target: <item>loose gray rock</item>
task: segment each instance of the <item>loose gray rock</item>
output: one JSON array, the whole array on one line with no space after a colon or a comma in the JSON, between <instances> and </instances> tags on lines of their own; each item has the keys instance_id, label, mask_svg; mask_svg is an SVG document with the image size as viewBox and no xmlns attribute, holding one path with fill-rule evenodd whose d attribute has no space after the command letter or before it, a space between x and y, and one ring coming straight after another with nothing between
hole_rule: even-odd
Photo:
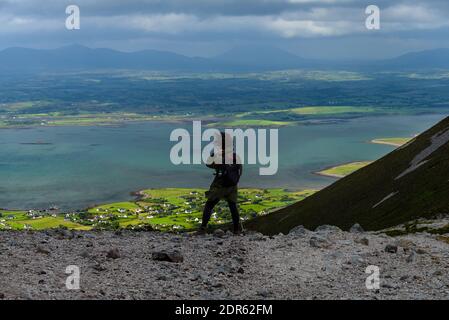
<instances>
[{"instance_id":1,"label":"loose gray rock","mask_svg":"<svg viewBox=\"0 0 449 320\"><path fill-rule=\"evenodd\" d=\"M200 274L196 273L192 275L189 279L189 280L194 281L202 280L200 279L202 278Z\"/></svg>"},{"instance_id":2,"label":"loose gray rock","mask_svg":"<svg viewBox=\"0 0 449 320\"><path fill-rule=\"evenodd\" d=\"M364 265L366 263L365 259L364 259L359 255L352 255L350 260L351 264L356 265Z\"/></svg>"},{"instance_id":3,"label":"loose gray rock","mask_svg":"<svg viewBox=\"0 0 449 320\"><path fill-rule=\"evenodd\" d=\"M361 226L360 224L356 223L350 228L349 232L354 233L363 233L364 231L364 230Z\"/></svg>"},{"instance_id":4,"label":"loose gray rock","mask_svg":"<svg viewBox=\"0 0 449 320\"><path fill-rule=\"evenodd\" d=\"M213 288L220 288L224 286L223 283L219 282L216 282L211 285Z\"/></svg>"},{"instance_id":5,"label":"loose gray rock","mask_svg":"<svg viewBox=\"0 0 449 320\"><path fill-rule=\"evenodd\" d=\"M85 250L83 250L80 254L81 257L85 258L89 258L90 256L90 255L89 251Z\"/></svg>"},{"instance_id":6,"label":"loose gray rock","mask_svg":"<svg viewBox=\"0 0 449 320\"><path fill-rule=\"evenodd\" d=\"M267 239L267 237L262 234L258 232L255 233L250 235L249 238L250 241L266 241Z\"/></svg>"},{"instance_id":7,"label":"loose gray rock","mask_svg":"<svg viewBox=\"0 0 449 320\"><path fill-rule=\"evenodd\" d=\"M293 236L302 237L306 235L309 231L304 226L300 225L299 225L290 230L288 234Z\"/></svg>"},{"instance_id":8,"label":"loose gray rock","mask_svg":"<svg viewBox=\"0 0 449 320\"><path fill-rule=\"evenodd\" d=\"M322 226L318 226L315 230L315 232L340 232L342 231L339 227L330 225L320 225Z\"/></svg>"},{"instance_id":9,"label":"loose gray rock","mask_svg":"<svg viewBox=\"0 0 449 320\"><path fill-rule=\"evenodd\" d=\"M416 251L417 254L425 254L428 252L422 248L418 248Z\"/></svg>"},{"instance_id":10,"label":"loose gray rock","mask_svg":"<svg viewBox=\"0 0 449 320\"><path fill-rule=\"evenodd\" d=\"M413 249L413 251L411 251L410 255L406 258L406 262L409 263L411 263L415 261L416 259L416 253Z\"/></svg>"},{"instance_id":11,"label":"loose gray rock","mask_svg":"<svg viewBox=\"0 0 449 320\"><path fill-rule=\"evenodd\" d=\"M258 295L262 297L265 298L269 297L272 293L270 291L266 290L261 290L257 292L257 296Z\"/></svg>"},{"instance_id":12,"label":"loose gray rock","mask_svg":"<svg viewBox=\"0 0 449 320\"><path fill-rule=\"evenodd\" d=\"M0 235L0 292L7 299L163 299L167 300L180 299L313 299L447 299L449 292L446 276L449 269L449 254L446 243L438 239L436 235L428 236L420 233L392 238L381 232L352 233L348 232L319 232L308 231L305 236L276 236L271 238L251 231L240 237L217 238L210 235L204 237L158 232L145 232L123 231L123 236L116 236L113 231L76 231L74 240L60 240L54 236L47 236L43 231L23 232L1 230ZM82 271L81 290L67 290L64 285L64 272L69 264L79 265ZM381 270L381 284L385 281L386 285L377 290L367 290L365 285L367 265L379 266ZM117 247L122 259L114 260L106 258L106 252ZM399 239L409 240L416 244L404 254ZM183 255L183 263L172 263L174 255L166 254L177 250ZM418 248L427 255L414 254L416 260L413 264L405 261ZM386 244L397 245L397 254L385 253ZM369 238L369 246L359 244L360 238ZM51 254L36 253L38 245ZM84 259L80 257L84 250L90 254L90 258ZM153 252L163 252L160 256L153 260ZM449 221L438 223L444 227ZM84 238L78 240L80 232Z\"/></svg>"},{"instance_id":13,"label":"loose gray rock","mask_svg":"<svg viewBox=\"0 0 449 320\"><path fill-rule=\"evenodd\" d=\"M431 275L436 276L442 276L443 274L444 273L440 270L437 270Z\"/></svg>"},{"instance_id":14,"label":"loose gray rock","mask_svg":"<svg viewBox=\"0 0 449 320\"><path fill-rule=\"evenodd\" d=\"M385 252L392 253L397 253L398 249L398 247L397 246L392 244L388 244L387 246L386 244L385 250L384 248Z\"/></svg>"},{"instance_id":15,"label":"loose gray rock","mask_svg":"<svg viewBox=\"0 0 449 320\"><path fill-rule=\"evenodd\" d=\"M121 257L119 250L116 248L112 248L114 249L109 250L106 255L107 257L108 258L113 259L117 259Z\"/></svg>"},{"instance_id":16,"label":"loose gray rock","mask_svg":"<svg viewBox=\"0 0 449 320\"><path fill-rule=\"evenodd\" d=\"M213 234L215 237L219 237L220 238L224 237L225 233L222 229L217 229L215 230L214 230Z\"/></svg>"},{"instance_id":17,"label":"loose gray rock","mask_svg":"<svg viewBox=\"0 0 449 320\"><path fill-rule=\"evenodd\" d=\"M414 247L415 247L415 245L413 241L406 239L398 239L396 243L397 246L406 249L410 249Z\"/></svg>"},{"instance_id":18,"label":"loose gray rock","mask_svg":"<svg viewBox=\"0 0 449 320\"><path fill-rule=\"evenodd\" d=\"M309 239L309 243L311 247L320 248L329 248L331 245L331 243L325 238L318 236L312 236L310 240Z\"/></svg>"},{"instance_id":19,"label":"loose gray rock","mask_svg":"<svg viewBox=\"0 0 449 320\"><path fill-rule=\"evenodd\" d=\"M40 246L38 246L36 252L39 253L49 255L50 253L50 251Z\"/></svg>"},{"instance_id":20,"label":"loose gray rock","mask_svg":"<svg viewBox=\"0 0 449 320\"><path fill-rule=\"evenodd\" d=\"M184 261L184 257L183 256L180 252L175 250L176 251L169 251L171 252L165 251L161 251L153 252L152 255L152 259L158 261L163 261L175 263L180 263Z\"/></svg>"},{"instance_id":21,"label":"loose gray rock","mask_svg":"<svg viewBox=\"0 0 449 320\"><path fill-rule=\"evenodd\" d=\"M369 239L365 237L361 238L356 238L354 241L357 243L367 246L369 245Z\"/></svg>"},{"instance_id":22,"label":"loose gray rock","mask_svg":"<svg viewBox=\"0 0 449 320\"><path fill-rule=\"evenodd\" d=\"M391 282L382 282L381 287L388 289L397 289L398 287L397 285Z\"/></svg>"},{"instance_id":23,"label":"loose gray rock","mask_svg":"<svg viewBox=\"0 0 449 320\"><path fill-rule=\"evenodd\" d=\"M106 269L102 264L98 263L94 265L93 268L94 270L99 271L101 272L106 270Z\"/></svg>"}]
</instances>

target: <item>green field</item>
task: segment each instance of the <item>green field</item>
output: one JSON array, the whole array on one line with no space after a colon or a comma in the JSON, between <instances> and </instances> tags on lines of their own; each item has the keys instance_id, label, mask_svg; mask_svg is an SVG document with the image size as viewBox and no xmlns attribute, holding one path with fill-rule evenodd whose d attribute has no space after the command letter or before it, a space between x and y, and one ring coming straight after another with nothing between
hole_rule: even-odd
<instances>
[{"instance_id":1,"label":"green field","mask_svg":"<svg viewBox=\"0 0 449 320\"><path fill-rule=\"evenodd\" d=\"M277 126L288 122L299 123L314 120L335 120L374 115L439 113L448 111L449 91L439 83L449 76L446 70L434 70L415 72L355 72L347 70L296 70L238 73L223 73L197 72L183 73L140 70L97 70L51 74L43 73L0 77L0 128L15 127L116 124L125 121L185 121L200 119L218 122L230 122L231 126L245 123L233 123L234 119L252 121L246 125ZM282 123L253 122L257 120L273 121Z\"/></svg>"},{"instance_id":2,"label":"green field","mask_svg":"<svg viewBox=\"0 0 449 320\"><path fill-rule=\"evenodd\" d=\"M251 127L281 127L313 122L339 119L343 120L349 118L365 116L411 114L425 111L417 108L411 110L396 108L375 107L363 106L310 106L298 107L286 105L279 103L272 103L268 106L258 105L242 105L238 108L253 110L249 111L230 113L224 110L215 114L204 113L178 112L164 113L160 111L148 114L133 112L84 112L66 113L58 111L33 113L23 113L28 108L39 106L44 109L48 102L33 103L29 102L22 102L4 105L6 113L0 115L0 128L17 128L41 126L82 126L105 125L119 125L127 122L144 121L179 122L192 121L200 116L203 121L209 121L208 127L246 128ZM107 107L107 103L96 103L94 109L103 109ZM373 143L381 143L392 144L397 142L389 143L388 140L397 138L385 138Z\"/></svg>"},{"instance_id":3,"label":"green field","mask_svg":"<svg viewBox=\"0 0 449 320\"><path fill-rule=\"evenodd\" d=\"M205 200L204 189L172 188L142 190L136 201L114 203L97 206L82 212L57 214L51 213L0 210L0 229L8 229L21 230L28 229L39 230L60 227L78 230L130 228L135 229L150 226L154 229L165 231L188 230L195 229L200 225L202 212ZM301 200L315 192L315 190L291 191L280 189L241 189L239 193L239 205L242 222L257 216L264 215L274 210ZM231 217L226 204L223 200L216 206L210 224L215 225L229 223Z\"/></svg>"},{"instance_id":4,"label":"green field","mask_svg":"<svg viewBox=\"0 0 449 320\"><path fill-rule=\"evenodd\" d=\"M336 115L340 114L359 113L372 113L376 112L376 108L365 107L343 106L314 106L310 107L306 107L296 108L288 110L290 112L301 115Z\"/></svg>"},{"instance_id":5,"label":"green field","mask_svg":"<svg viewBox=\"0 0 449 320\"><path fill-rule=\"evenodd\" d=\"M218 126L230 128L238 127L242 128L249 127L279 127L293 125L296 123L292 121L277 121L273 120L253 119L235 119L235 120L220 122L215 122L208 125L210 127L214 127Z\"/></svg>"},{"instance_id":6,"label":"green field","mask_svg":"<svg viewBox=\"0 0 449 320\"><path fill-rule=\"evenodd\" d=\"M114 125L128 122L139 121L160 121L173 122L185 120L185 116L177 115L164 116L160 115L145 115L141 114L120 112L110 113L93 113L73 115L68 115L57 112L53 112L49 113L25 114L14 114L9 117L0 118L0 128L22 127L45 126L82 126L105 125Z\"/></svg>"},{"instance_id":7,"label":"green field","mask_svg":"<svg viewBox=\"0 0 449 320\"><path fill-rule=\"evenodd\" d=\"M61 214L57 215L47 215L43 216L39 215L34 215L30 213L23 211L12 211L0 210L0 230L3 229L26 230L26 229L41 230L60 227L64 227L75 230L87 230L92 229L88 226L86 226L64 218L64 215Z\"/></svg>"},{"instance_id":8,"label":"green field","mask_svg":"<svg viewBox=\"0 0 449 320\"><path fill-rule=\"evenodd\" d=\"M317 174L325 176L340 178L344 177L370 164L372 162L370 161L361 161L357 162L354 162L340 165L333 167L317 172Z\"/></svg>"}]
</instances>

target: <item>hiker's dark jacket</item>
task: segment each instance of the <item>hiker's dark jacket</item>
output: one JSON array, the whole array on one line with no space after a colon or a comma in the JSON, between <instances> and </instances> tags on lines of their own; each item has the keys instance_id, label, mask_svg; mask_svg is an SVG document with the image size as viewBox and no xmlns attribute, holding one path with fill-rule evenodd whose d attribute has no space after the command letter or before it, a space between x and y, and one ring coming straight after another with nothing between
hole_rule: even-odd
<instances>
[{"instance_id":1,"label":"hiker's dark jacket","mask_svg":"<svg viewBox=\"0 0 449 320\"><path fill-rule=\"evenodd\" d=\"M221 173L227 168L231 167L233 171L234 170L238 171L239 176L241 176L243 172L243 167L236 153L232 153L232 159L233 159L231 164L227 164L226 161L225 155L222 156L222 159L221 164L213 162L210 164L206 164L206 166L215 170L216 171L215 178L213 182L213 184L220 185L224 185ZM212 152L211 157L212 159L216 157L214 155Z\"/></svg>"},{"instance_id":2,"label":"hiker's dark jacket","mask_svg":"<svg viewBox=\"0 0 449 320\"><path fill-rule=\"evenodd\" d=\"M232 164L226 164L224 159L222 157L222 162L221 164L213 162L206 166L213 169L216 171L214 179L209 189L206 193L206 196L209 201L213 201L223 199L229 202L237 203L237 184L229 186L227 186L225 182L222 174L225 169L229 169L230 167L234 170L238 171L239 178L241 176L243 169L242 164L237 161L237 156L234 152L232 155L233 159ZM214 158L213 153L210 158Z\"/></svg>"}]
</instances>

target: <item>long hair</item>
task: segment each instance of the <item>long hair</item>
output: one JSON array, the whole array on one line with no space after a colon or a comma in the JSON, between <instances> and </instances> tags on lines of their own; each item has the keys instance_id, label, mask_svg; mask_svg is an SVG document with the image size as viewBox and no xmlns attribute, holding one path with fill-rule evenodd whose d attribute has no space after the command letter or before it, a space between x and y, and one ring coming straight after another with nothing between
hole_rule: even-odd
<instances>
[{"instance_id":1,"label":"long hair","mask_svg":"<svg viewBox=\"0 0 449 320\"><path fill-rule=\"evenodd\" d=\"M221 147L225 154L232 153L234 152L234 141L233 137L225 132L221 131L223 132L220 132L221 138Z\"/></svg>"}]
</instances>

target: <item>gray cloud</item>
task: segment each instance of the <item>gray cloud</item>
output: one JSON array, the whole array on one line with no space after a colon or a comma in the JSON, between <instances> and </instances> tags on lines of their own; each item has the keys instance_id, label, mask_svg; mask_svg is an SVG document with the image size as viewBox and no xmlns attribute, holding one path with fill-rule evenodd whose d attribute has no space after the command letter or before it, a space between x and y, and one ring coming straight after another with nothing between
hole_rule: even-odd
<instances>
[{"instance_id":1,"label":"gray cloud","mask_svg":"<svg viewBox=\"0 0 449 320\"><path fill-rule=\"evenodd\" d=\"M12 45L33 46L55 46L76 42L96 46L105 45L120 49L141 49L158 45L171 50L197 55L209 55L216 51L212 46L222 48L243 42L264 42L291 48L298 48L298 42L305 44L309 43L318 48L317 41L321 42L325 48L340 41L348 45L348 39L352 39L354 48L362 43L366 46L370 39L378 45L382 42L391 46L392 39L398 39L398 50L404 51L416 48L419 42L423 48L437 46L431 40L444 34L448 35L449 21L449 2L441 0L376 1L344 0L130 0L126 1L112 0L47 0L43 2L36 0L0 0L0 47L7 47ZM376 32L366 30L364 23L365 17L364 8L370 4L377 4L381 9L381 30ZM81 31L67 31L64 26L66 16L65 7L70 4L77 4L81 10ZM347 51L351 51L351 46L347 46ZM197 43L199 50L194 50Z\"/></svg>"}]
</instances>

